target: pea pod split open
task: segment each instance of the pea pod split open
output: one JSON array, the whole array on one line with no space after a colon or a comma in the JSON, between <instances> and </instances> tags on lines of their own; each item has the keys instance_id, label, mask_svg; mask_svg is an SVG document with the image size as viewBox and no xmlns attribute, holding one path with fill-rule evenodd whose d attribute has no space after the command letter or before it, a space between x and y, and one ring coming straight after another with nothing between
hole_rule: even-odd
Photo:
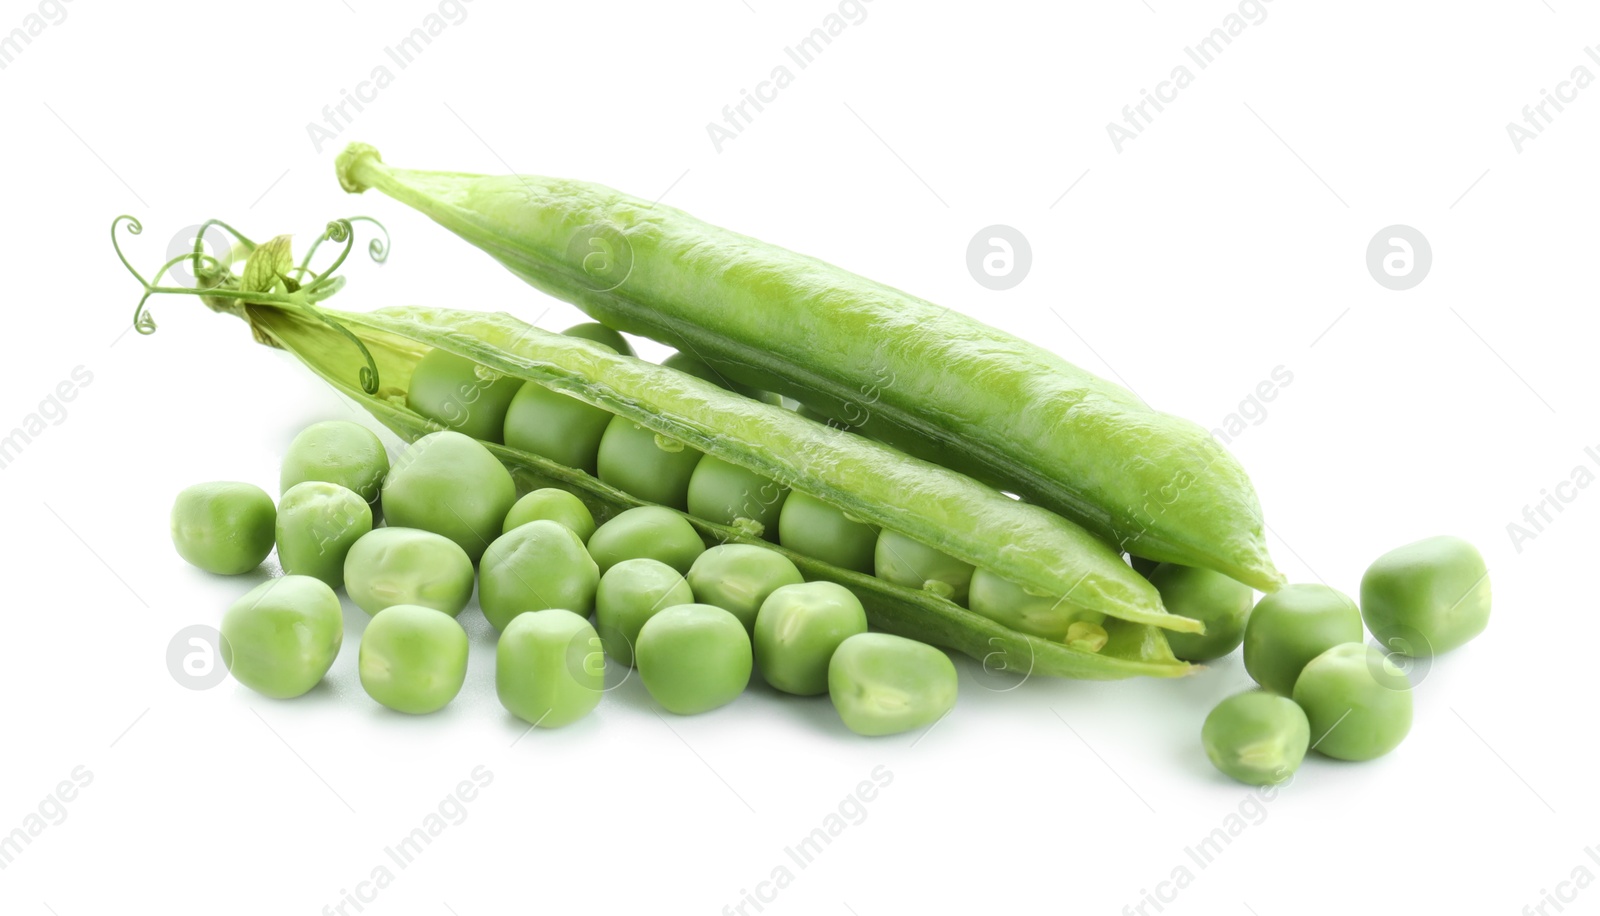
<instances>
[{"instance_id":1,"label":"pea pod split open","mask_svg":"<svg viewBox=\"0 0 1600 916\"><path fill-rule=\"evenodd\" d=\"M411 206L480 247L532 285L578 306L608 326L660 340L704 359L736 382L784 394L900 449L965 473L1067 516L1102 538L1140 556L1213 569L1271 592L1284 582L1266 551L1258 501L1244 470L1201 426L1148 408L1135 395L1025 341L947 309L820 261L697 220L684 212L585 182L522 175L499 177L389 168L370 145L353 144L338 158L339 179L353 193L371 187Z\"/></svg>"},{"instance_id":2,"label":"pea pod split open","mask_svg":"<svg viewBox=\"0 0 1600 916\"><path fill-rule=\"evenodd\" d=\"M506 315L426 308L391 308L363 314L329 311L280 286L272 293L208 290L208 305L244 318L258 342L285 349L404 438L413 440L444 427L406 407L405 393L418 360L433 347L443 348L499 373L555 389L878 524L1088 611L1105 614L1106 645L1095 652L1023 634L928 592L907 589L770 545L746 531L686 516L708 540L759 544L783 552L810 578L839 582L858 594L877 627L974 655L992 669L1096 679L1184 673L1190 667L1174 659L1159 628L1196 631L1198 622L1164 612L1156 592L1101 541L1064 519L1017 501L958 473L906 456L882 444L807 421L789 410L738 396L681 372L617 354L585 340L544 332ZM600 520L645 503L585 473L497 443L484 444L529 487L558 486L580 495Z\"/></svg>"}]
</instances>

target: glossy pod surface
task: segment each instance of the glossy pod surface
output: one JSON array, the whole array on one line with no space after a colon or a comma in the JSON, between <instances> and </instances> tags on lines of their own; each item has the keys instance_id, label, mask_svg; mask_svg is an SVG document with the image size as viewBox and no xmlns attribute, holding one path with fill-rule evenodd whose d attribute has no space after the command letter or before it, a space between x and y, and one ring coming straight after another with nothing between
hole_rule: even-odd
<instances>
[{"instance_id":1,"label":"glossy pod surface","mask_svg":"<svg viewBox=\"0 0 1600 916\"><path fill-rule=\"evenodd\" d=\"M1099 535L1151 558L1213 568L1269 592L1283 583L1267 554L1259 505L1248 478L1235 460L1198 424L1150 410L1136 396L1028 342L932 303L803 255L700 221L681 211L590 183L525 175L498 177L389 168L373 147L354 143L338 157L339 181L353 193L372 187L421 211L492 255L531 285L577 305L609 327L654 338L704 358L731 380L791 397L832 416L862 413L865 431L904 450L962 470L1073 518ZM582 260L589 247L571 244L587 233L627 252L627 271L613 274Z\"/></svg>"}]
</instances>

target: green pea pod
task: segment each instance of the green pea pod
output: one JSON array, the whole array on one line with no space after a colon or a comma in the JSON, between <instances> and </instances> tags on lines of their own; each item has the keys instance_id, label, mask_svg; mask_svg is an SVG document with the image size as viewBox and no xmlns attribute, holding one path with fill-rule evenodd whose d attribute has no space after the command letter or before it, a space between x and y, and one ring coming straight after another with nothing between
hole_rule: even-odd
<instances>
[{"instance_id":1,"label":"green pea pod","mask_svg":"<svg viewBox=\"0 0 1600 916\"><path fill-rule=\"evenodd\" d=\"M951 467L1066 516L1120 548L1153 559L1214 569L1265 591L1284 583L1266 551L1258 500L1243 469L1201 426L1148 408L1135 395L1023 340L921 299L814 259L697 220L685 213L590 183L523 175L502 177L390 169L371 146L352 144L338 158L339 179L353 193L372 187L422 212L486 251L533 286L578 306L608 326L660 340L704 359L736 382L787 396L914 455Z\"/></svg>"}]
</instances>

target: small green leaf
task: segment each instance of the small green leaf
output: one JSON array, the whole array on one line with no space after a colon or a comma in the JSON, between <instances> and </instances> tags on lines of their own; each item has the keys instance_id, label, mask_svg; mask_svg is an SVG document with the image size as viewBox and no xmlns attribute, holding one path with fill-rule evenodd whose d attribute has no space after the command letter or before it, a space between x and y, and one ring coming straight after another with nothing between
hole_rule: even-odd
<instances>
[{"instance_id":1,"label":"small green leaf","mask_svg":"<svg viewBox=\"0 0 1600 916\"><path fill-rule=\"evenodd\" d=\"M241 290L247 292L268 292L275 288L294 266L291 250L291 236L280 235L262 244L251 253L243 269L240 284Z\"/></svg>"}]
</instances>

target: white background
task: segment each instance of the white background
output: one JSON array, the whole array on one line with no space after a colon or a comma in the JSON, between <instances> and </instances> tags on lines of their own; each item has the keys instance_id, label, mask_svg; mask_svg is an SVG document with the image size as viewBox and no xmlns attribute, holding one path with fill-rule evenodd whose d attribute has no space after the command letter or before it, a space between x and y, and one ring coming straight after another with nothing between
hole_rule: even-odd
<instances>
[{"instance_id":1,"label":"white background","mask_svg":"<svg viewBox=\"0 0 1600 916\"><path fill-rule=\"evenodd\" d=\"M65 916L123 912L315 914L336 905L477 766L494 781L364 912L481 916L510 910L729 913L781 864L795 873L765 913L1131 912L1159 890L1166 913L1519 912L1557 890L1592 912L1600 890L1559 883L1600 869L1592 758L1594 601L1589 579L1600 497L1584 489L1520 551L1506 529L1600 447L1593 406L1600 87L1584 90L1518 153L1505 126L1588 59L1600 17L1572 0L1479 4L1275 3L1119 154L1105 129L1235 8L1227 2L917 4L878 0L804 71L782 53L838 8L825 2L530 4L477 0L403 71L383 53L440 7L428 1L126 4L76 0L2 70L5 320L0 431L21 423L79 365L93 375L58 419L0 472L5 576L0 833L18 826L79 765L94 779L0 874L0 912ZM353 410L285 356L253 345L243 324L182 298L153 301L157 334L126 333L138 287L114 259L105 230L124 211L145 221L129 255L150 270L182 228L218 216L258 239L289 231L309 240L331 217L365 212L387 221L395 247L386 267L352 259L343 308L415 303L504 310L556 330L581 316L529 289L475 250L386 198L345 196L333 180L333 155L359 137L403 167L565 175L599 181L843 265L1012 330L1131 387L1156 406L1216 427L1279 365L1294 378L1230 446L1254 475L1285 573L1354 592L1365 564L1394 545L1448 531L1480 544L1492 568L1496 607L1486 636L1418 671L1416 727L1398 752L1366 765L1309 759L1294 783L1267 801L1212 771L1197 743L1204 712L1248 681L1236 656L1182 682L999 682L963 661L960 705L934 731L868 741L845 732L825 699L794 701L757 686L730 707L692 719L658 716L637 682L622 685L579 725L530 735L495 702L488 628L475 608L462 615L476 643L464 693L446 712L420 719L388 713L363 695L354 671L362 613L347 604L345 647L325 685L299 701L271 702L233 684L191 692L167 673L166 644L184 625L209 623L269 569L236 581L200 574L173 555L165 530L171 497L192 481L242 478L274 490L279 455L299 427ZM1368 240L1395 222L1415 226L1432 242L1432 273L1406 293L1381 288L1364 266ZM1013 225L1032 241L1033 269L1017 288L994 293L969 277L964 251L978 228ZM893 780L807 869L784 855L878 767ZM796 78L738 137L715 150L705 125L784 62ZM305 126L383 63L395 77L338 137L316 150ZM1242 811L1246 828L1205 868L1183 852ZM0 34L25 23L37 3L4 0ZM1184 865L1194 880L1162 887Z\"/></svg>"}]
</instances>

